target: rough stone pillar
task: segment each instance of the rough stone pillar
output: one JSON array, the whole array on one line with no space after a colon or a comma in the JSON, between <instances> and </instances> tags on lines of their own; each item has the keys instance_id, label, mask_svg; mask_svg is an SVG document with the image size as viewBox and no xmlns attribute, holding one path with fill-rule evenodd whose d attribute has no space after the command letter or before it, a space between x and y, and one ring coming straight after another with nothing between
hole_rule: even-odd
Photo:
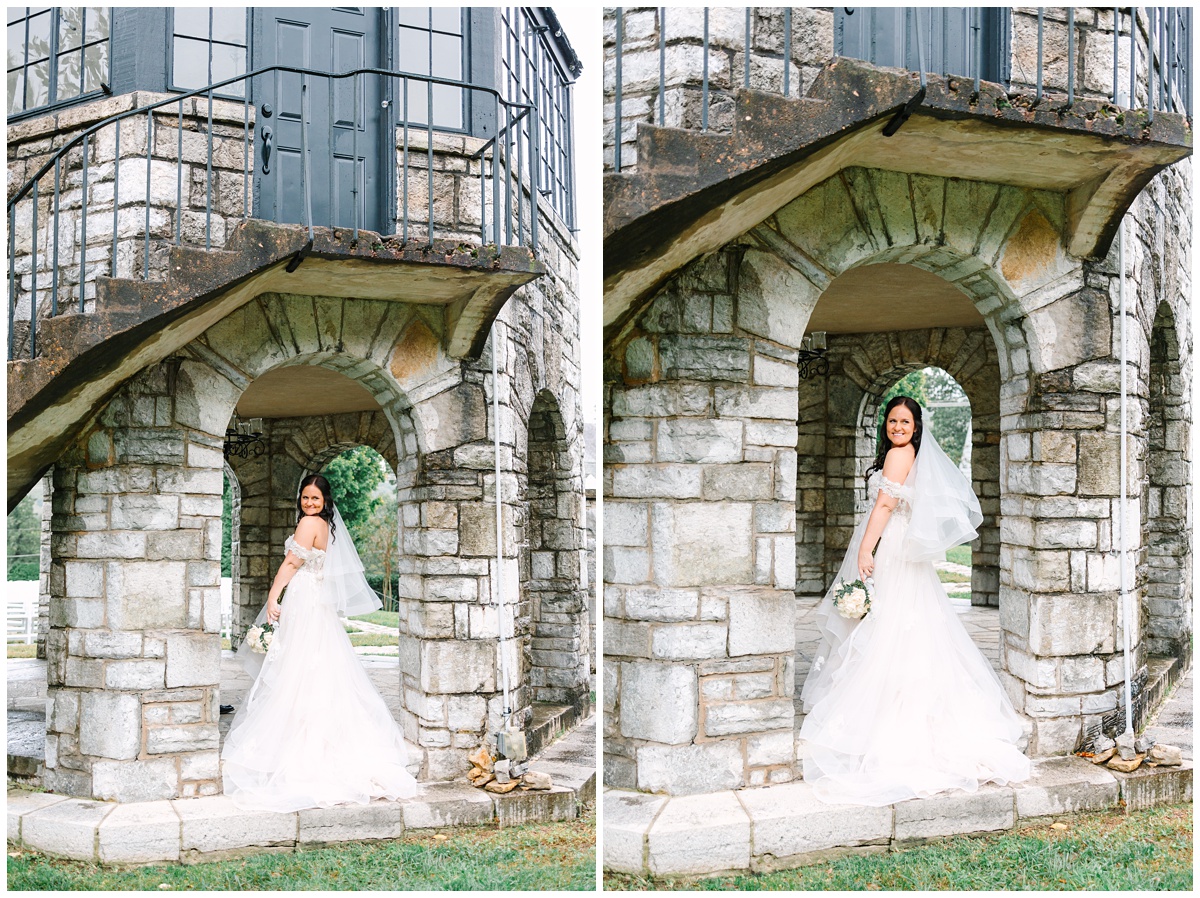
<instances>
[{"instance_id":1,"label":"rough stone pillar","mask_svg":"<svg viewBox=\"0 0 1200 898\"><path fill-rule=\"evenodd\" d=\"M49 630L50 584L49 574L51 559L51 551L53 479L52 474L47 474L42 480L40 486L43 498L40 528L41 535L39 554L39 598L37 632L37 657L42 660L46 659L46 641Z\"/></svg>"},{"instance_id":2,"label":"rough stone pillar","mask_svg":"<svg viewBox=\"0 0 1200 898\"><path fill-rule=\"evenodd\" d=\"M102 411L97 424L55 465L50 570L51 612L48 640L48 702L45 781L47 788L79 796L132 802L219 792L218 719L220 654L221 444L203 422L203 398L193 393L171 360L135 376Z\"/></svg>"},{"instance_id":3,"label":"rough stone pillar","mask_svg":"<svg viewBox=\"0 0 1200 898\"><path fill-rule=\"evenodd\" d=\"M792 780L794 752L794 665L797 390L796 351L805 324L785 267L739 250L702 258L653 301L611 351L605 446L605 618L606 783L675 795Z\"/></svg>"}]
</instances>

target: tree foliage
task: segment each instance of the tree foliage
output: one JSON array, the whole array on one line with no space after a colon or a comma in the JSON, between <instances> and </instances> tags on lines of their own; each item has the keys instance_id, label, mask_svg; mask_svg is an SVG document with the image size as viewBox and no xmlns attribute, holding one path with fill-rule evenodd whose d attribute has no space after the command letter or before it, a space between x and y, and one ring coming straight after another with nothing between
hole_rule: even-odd
<instances>
[{"instance_id":1,"label":"tree foliage","mask_svg":"<svg viewBox=\"0 0 1200 898\"><path fill-rule=\"evenodd\" d=\"M358 446L341 454L328 463L321 472L330 482L335 503L352 534L356 536L368 523L373 512L380 500L375 494L375 489L386 479L387 465L380 455L368 447Z\"/></svg>"},{"instance_id":2,"label":"tree foliage","mask_svg":"<svg viewBox=\"0 0 1200 898\"><path fill-rule=\"evenodd\" d=\"M39 561L41 538L41 524L39 511L40 499L35 498L34 493L41 490L39 486L26 495L7 518L7 526L8 580L36 580L39 576Z\"/></svg>"},{"instance_id":3,"label":"tree foliage","mask_svg":"<svg viewBox=\"0 0 1200 898\"><path fill-rule=\"evenodd\" d=\"M967 396L955 379L942 369L930 367L909 374L897 381L884 395L879 408L879 425L882 426L884 411L888 402L896 395L907 395L919 402L925 410L925 424L952 462L957 466L961 462L970 425L971 412Z\"/></svg>"},{"instance_id":4,"label":"tree foliage","mask_svg":"<svg viewBox=\"0 0 1200 898\"><path fill-rule=\"evenodd\" d=\"M232 508L233 494L229 476L226 472L223 478L222 517L221 577L232 577Z\"/></svg>"}]
</instances>

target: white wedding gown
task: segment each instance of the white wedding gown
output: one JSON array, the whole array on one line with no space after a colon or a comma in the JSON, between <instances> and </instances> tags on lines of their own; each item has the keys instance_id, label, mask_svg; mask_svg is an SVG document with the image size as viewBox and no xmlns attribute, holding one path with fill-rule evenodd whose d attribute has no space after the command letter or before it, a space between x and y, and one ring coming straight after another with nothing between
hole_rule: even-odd
<instances>
[{"instance_id":1,"label":"white wedding gown","mask_svg":"<svg viewBox=\"0 0 1200 898\"><path fill-rule=\"evenodd\" d=\"M301 547L289 536L285 547L305 562L288 585L275 635L248 698L235 716L221 753L224 790L240 808L283 812L346 803L365 804L375 798L398 799L416 794L416 781L406 769L406 751L402 733L356 655L321 577L326 551Z\"/></svg>"},{"instance_id":2,"label":"white wedding gown","mask_svg":"<svg viewBox=\"0 0 1200 898\"><path fill-rule=\"evenodd\" d=\"M1017 747L1024 727L992 668L961 625L930 561L908 561L903 549L911 512L912 488L888 481L877 471L870 479L868 493L873 507L880 487L899 501L884 529L875 554L874 593L869 614L858 623L839 616L828 594L817 611L824 639L801 692L806 713L799 735L806 741L804 776L823 802L880 806L953 789L974 792L983 782L1009 783L1028 779L1030 762ZM858 524L840 575L852 579L869 513Z\"/></svg>"}]
</instances>

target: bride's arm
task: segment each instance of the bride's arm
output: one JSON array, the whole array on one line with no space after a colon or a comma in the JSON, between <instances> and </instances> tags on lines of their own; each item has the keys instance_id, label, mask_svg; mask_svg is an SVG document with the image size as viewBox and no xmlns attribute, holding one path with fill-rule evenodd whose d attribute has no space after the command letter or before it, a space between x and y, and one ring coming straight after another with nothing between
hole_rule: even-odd
<instances>
[{"instance_id":1,"label":"bride's arm","mask_svg":"<svg viewBox=\"0 0 1200 898\"><path fill-rule=\"evenodd\" d=\"M874 568L874 550L892 513L899 501L884 490L880 489L862 540L857 561L859 574L864 579L872 575ZM915 454L909 446L901 446L888 451L881 474L884 478L895 483L903 483L906 478L915 458Z\"/></svg>"},{"instance_id":2,"label":"bride's arm","mask_svg":"<svg viewBox=\"0 0 1200 898\"><path fill-rule=\"evenodd\" d=\"M279 598L291 579L305 562L294 553L289 551L279 569L269 591L267 605L267 620L272 623L277 622L280 616ZM324 522L315 515L305 516L298 524L294 536L296 543L306 549L311 549Z\"/></svg>"}]
</instances>

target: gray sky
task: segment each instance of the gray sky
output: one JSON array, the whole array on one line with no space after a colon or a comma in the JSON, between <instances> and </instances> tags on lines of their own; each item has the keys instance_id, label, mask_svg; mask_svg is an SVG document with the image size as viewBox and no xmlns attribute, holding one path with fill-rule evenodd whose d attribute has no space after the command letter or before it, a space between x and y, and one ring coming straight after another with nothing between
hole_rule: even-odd
<instances>
[{"instance_id":1,"label":"gray sky","mask_svg":"<svg viewBox=\"0 0 1200 898\"><path fill-rule=\"evenodd\" d=\"M582 62L583 71L574 88L575 165L577 192L578 237L581 254L580 288L582 352L582 402L585 422L598 422L601 396L602 266L601 223L602 185L602 22L600 5L582 6L555 6L554 10L572 46Z\"/></svg>"}]
</instances>

